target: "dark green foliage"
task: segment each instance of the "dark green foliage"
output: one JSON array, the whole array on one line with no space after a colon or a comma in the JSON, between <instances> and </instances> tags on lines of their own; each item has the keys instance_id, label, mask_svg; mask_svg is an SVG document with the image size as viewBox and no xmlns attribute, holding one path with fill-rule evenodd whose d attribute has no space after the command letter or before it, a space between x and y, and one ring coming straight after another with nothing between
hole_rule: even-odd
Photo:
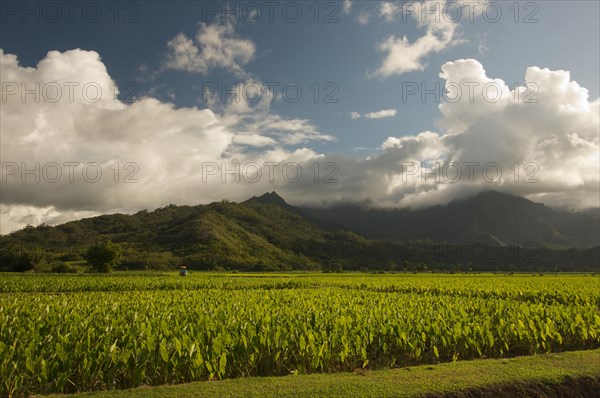
<instances>
[{"instance_id":1,"label":"dark green foliage","mask_svg":"<svg viewBox=\"0 0 600 398\"><path fill-rule=\"evenodd\" d=\"M122 255L122 251L121 246L110 241L105 241L105 242L91 246L86 253L86 258L89 265L95 270L99 272L110 272L111 269L120 264Z\"/></svg>"},{"instance_id":2,"label":"dark green foliage","mask_svg":"<svg viewBox=\"0 0 600 398\"><path fill-rule=\"evenodd\" d=\"M32 270L34 267L34 262L32 257L29 252L20 249L15 247L5 247L3 246L0 250L0 269L4 271L24 272L25 271Z\"/></svg>"},{"instance_id":3,"label":"dark green foliage","mask_svg":"<svg viewBox=\"0 0 600 398\"><path fill-rule=\"evenodd\" d=\"M49 270L50 264L55 261L55 254L45 250L40 245L31 245L8 243L0 240L0 271L24 272L40 268Z\"/></svg>"},{"instance_id":4,"label":"dark green foliage","mask_svg":"<svg viewBox=\"0 0 600 398\"><path fill-rule=\"evenodd\" d=\"M135 248L130 247L123 252L121 263L119 266L122 269L151 269L164 270L175 269L181 261L180 259L174 256L172 252L168 251L157 252L141 251L136 250Z\"/></svg>"},{"instance_id":5,"label":"dark green foliage","mask_svg":"<svg viewBox=\"0 0 600 398\"><path fill-rule=\"evenodd\" d=\"M77 269L74 267L61 261L57 261L59 262L56 262L52 265L51 272L56 273L77 273Z\"/></svg>"},{"instance_id":6,"label":"dark green foliage","mask_svg":"<svg viewBox=\"0 0 600 398\"><path fill-rule=\"evenodd\" d=\"M326 272L332 272L339 273L343 272L343 269L342 264L338 261L332 260L328 260L330 261L326 261L323 267L323 271Z\"/></svg>"}]
</instances>

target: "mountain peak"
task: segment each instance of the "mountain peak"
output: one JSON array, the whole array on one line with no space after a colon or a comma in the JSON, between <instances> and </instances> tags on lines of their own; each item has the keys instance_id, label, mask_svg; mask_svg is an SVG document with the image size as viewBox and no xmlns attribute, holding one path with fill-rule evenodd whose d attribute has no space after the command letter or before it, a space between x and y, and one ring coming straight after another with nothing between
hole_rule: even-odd
<instances>
[{"instance_id":1,"label":"mountain peak","mask_svg":"<svg viewBox=\"0 0 600 398\"><path fill-rule=\"evenodd\" d=\"M509 193L504 193L491 189L487 189L489 190L484 190L472 196L474 197L487 198L517 198L516 196Z\"/></svg>"},{"instance_id":2,"label":"mountain peak","mask_svg":"<svg viewBox=\"0 0 600 398\"><path fill-rule=\"evenodd\" d=\"M487 202L506 201L523 200L528 201L527 199L515 196L511 194L499 192L495 190L484 190L474 194L469 197L463 199L464 201L477 202L483 201Z\"/></svg>"},{"instance_id":3,"label":"mountain peak","mask_svg":"<svg viewBox=\"0 0 600 398\"><path fill-rule=\"evenodd\" d=\"M542 208L548 211L553 211L542 203L534 202L528 199L508 193L499 192L495 190L484 190L460 202L467 203L470 205L498 205L508 207L514 211L518 208L528 208L532 209L535 208L540 209Z\"/></svg>"},{"instance_id":4,"label":"mountain peak","mask_svg":"<svg viewBox=\"0 0 600 398\"><path fill-rule=\"evenodd\" d=\"M267 192L260 196L254 196L245 202L243 203L249 202L268 203L277 205L283 207L290 207L285 200L274 191L269 193Z\"/></svg>"}]
</instances>

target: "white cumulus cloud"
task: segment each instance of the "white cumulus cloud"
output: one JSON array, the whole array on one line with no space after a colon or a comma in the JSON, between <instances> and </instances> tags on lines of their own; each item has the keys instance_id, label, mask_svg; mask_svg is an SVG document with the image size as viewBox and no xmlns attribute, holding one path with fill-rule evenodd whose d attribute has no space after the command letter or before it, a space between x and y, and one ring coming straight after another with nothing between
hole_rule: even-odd
<instances>
[{"instance_id":1,"label":"white cumulus cloud","mask_svg":"<svg viewBox=\"0 0 600 398\"><path fill-rule=\"evenodd\" d=\"M462 42L459 31L461 19L449 13L449 8L445 8L446 2L435 0L427 0L420 2L413 2L398 4L394 2L382 2L379 11L381 17L388 21L393 21L398 13L402 14L403 23L407 21L409 17L416 21L418 27L426 30L425 34L411 42L407 36L399 37L392 35L377 44L377 49L385 55L380 67L368 76L373 77L385 78L395 75L400 75L405 73L424 70L427 66L425 60L429 55L443 51ZM480 11L485 2L460 2L451 2L461 9L461 17L468 18Z\"/></svg>"},{"instance_id":2,"label":"white cumulus cloud","mask_svg":"<svg viewBox=\"0 0 600 398\"><path fill-rule=\"evenodd\" d=\"M482 64L470 58L444 63L439 75L448 82L475 85L472 101L466 89L451 102L441 102L439 131L425 131L409 134L401 127L367 157L318 153L306 145L334 139L309 120L285 118L270 111L268 95L258 103L233 102L220 109L181 108L146 96L129 105L115 99L116 87L98 53L78 49L64 52L52 51L33 68L21 67L16 56L0 51L3 104L0 108L1 132L2 185L0 191L1 233L41 222L53 224L95 214L138 211L170 204L198 204L222 199L243 200L253 195L275 190L294 205L371 200L379 205L422 207L444 203L488 188L527 197L558 207L580 209L598 206L600 99L590 99L588 91L572 80L568 71L531 67L524 72L524 86L511 90L502 79L488 76ZM76 82L71 99L66 88L56 102L48 100L57 82ZM37 83L42 87L39 102L30 93L23 99L18 91L23 83L30 90ZM447 173L438 182L429 169L437 164ZM494 102L480 94L486 84L495 90ZM462 175L456 179L456 164L462 168ZM89 83L95 83L85 92L81 89ZM91 100L98 88L102 95ZM57 179L56 170L61 169L62 177ZM97 181L97 169L103 173ZM481 169L491 164L486 173Z\"/></svg>"},{"instance_id":3,"label":"white cumulus cloud","mask_svg":"<svg viewBox=\"0 0 600 398\"><path fill-rule=\"evenodd\" d=\"M342 9L342 10L344 14L348 14L351 12L352 4L352 0L343 0Z\"/></svg>"},{"instance_id":4,"label":"white cumulus cloud","mask_svg":"<svg viewBox=\"0 0 600 398\"><path fill-rule=\"evenodd\" d=\"M351 112L350 115L351 119L358 119L362 117L366 118L367 119L378 119L389 118L393 117L397 114L397 110L395 109L383 109L385 110L376 111L367 113L363 115L357 112Z\"/></svg>"},{"instance_id":5,"label":"white cumulus cloud","mask_svg":"<svg viewBox=\"0 0 600 398\"><path fill-rule=\"evenodd\" d=\"M185 71L193 73L206 74L211 70L217 68L223 68L241 76L245 75L243 67L255 57L256 49L255 43L248 39L237 37L233 23L207 25L204 22L193 40L181 32L167 43L168 52L165 63L166 68Z\"/></svg>"},{"instance_id":6,"label":"white cumulus cloud","mask_svg":"<svg viewBox=\"0 0 600 398\"><path fill-rule=\"evenodd\" d=\"M382 110L374 112L370 112L364 115L365 118L370 119L377 119L390 118L395 116L397 112L397 110L393 109L384 109L386 110Z\"/></svg>"}]
</instances>

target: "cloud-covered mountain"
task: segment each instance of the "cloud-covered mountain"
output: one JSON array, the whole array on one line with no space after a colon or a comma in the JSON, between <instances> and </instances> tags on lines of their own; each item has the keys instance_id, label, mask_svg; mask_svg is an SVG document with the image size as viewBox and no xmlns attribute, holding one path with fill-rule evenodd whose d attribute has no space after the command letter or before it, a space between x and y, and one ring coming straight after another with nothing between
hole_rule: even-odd
<instances>
[{"instance_id":1,"label":"cloud-covered mountain","mask_svg":"<svg viewBox=\"0 0 600 398\"><path fill-rule=\"evenodd\" d=\"M502 246L516 245L560 248L600 246L600 222L598 208L595 212L575 213L553 210L540 203L535 203L526 199L493 191L486 191L465 199L453 201L446 205L436 206L420 210L374 208L364 204L350 204L325 208L302 208L305 214L322 225L350 230L372 239L408 240L419 239L463 243L474 242Z\"/></svg>"},{"instance_id":2,"label":"cloud-covered mountain","mask_svg":"<svg viewBox=\"0 0 600 398\"><path fill-rule=\"evenodd\" d=\"M400 241L389 237L405 233L407 222L400 220L400 213L364 210L358 207L331 209L327 216L329 222L315 221L315 214L307 216L307 210L289 206L275 191L238 203L224 201L195 206L166 206L151 212L142 211L133 215L111 214L74 221L53 227L47 226L31 227L0 237L0 271L10 267L10 253L28 253L39 262L42 257L51 264L57 260L82 260L87 247L107 239L119 243L124 249L123 265L130 268L165 268L184 264L196 269L224 268L256 271L273 270L342 268L347 270L370 269L424 270L426 266L430 269L496 271L517 268L524 271L593 270L598 266L600 248L560 250L540 246L551 243L543 234L547 230L532 228L522 232L518 229L537 215L559 217L549 222L579 221L590 234L594 233L586 218L569 219L525 200L495 193L482 194L472 199L436 209L426 217L426 210L412 214L421 222L431 221L427 227L407 234L411 237ZM390 221L369 232L386 239L368 239L358 234L324 225L353 221L356 230L374 228L374 221L381 223L385 217ZM491 238L490 227L497 236L505 237L500 227L507 228L517 236L528 240L529 244L517 246L503 246ZM458 239L448 239L455 242L464 239L464 243L446 243L429 240L435 236L443 239L441 230L464 216L465 222L444 233L459 231ZM563 243L572 226L567 222L553 237ZM454 218L444 224L439 217L449 215L448 210L455 212ZM509 211L516 212L508 222L500 221ZM532 242L540 236L547 240L537 245ZM481 225L472 222L473 217L482 221ZM514 221L523 216L523 222Z\"/></svg>"}]
</instances>

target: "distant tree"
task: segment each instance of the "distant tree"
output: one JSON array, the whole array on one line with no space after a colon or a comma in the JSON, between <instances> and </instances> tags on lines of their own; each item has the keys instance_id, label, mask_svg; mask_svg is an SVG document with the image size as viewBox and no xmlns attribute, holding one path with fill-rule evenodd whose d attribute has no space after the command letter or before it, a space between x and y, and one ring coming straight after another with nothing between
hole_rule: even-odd
<instances>
[{"instance_id":1,"label":"distant tree","mask_svg":"<svg viewBox=\"0 0 600 398\"><path fill-rule=\"evenodd\" d=\"M406 260L405 259L402 263L402 267L404 272L407 272L409 270L410 266L409 262Z\"/></svg>"},{"instance_id":2,"label":"distant tree","mask_svg":"<svg viewBox=\"0 0 600 398\"><path fill-rule=\"evenodd\" d=\"M331 267L332 272L339 273L343 272L343 268L341 263L337 261L333 261L335 262L332 262Z\"/></svg>"},{"instance_id":3,"label":"distant tree","mask_svg":"<svg viewBox=\"0 0 600 398\"><path fill-rule=\"evenodd\" d=\"M114 243L110 241L107 241L102 243L91 246L86 253L86 259L89 265L95 270L99 272L109 272L114 267L120 264L122 254L122 250L119 244Z\"/></svg>"},{"instance_id":4,"label":"distant tree","mask_svg":"<svg viewBox=\"0 0 600 398\"><path fill-rule=\"evenodd\" d=\"M460 263L455 264L453 268L453 271L458 273L462 272L464 268L463 264L459 262Z\"/></svg>"},{"instance_id":5,"label":"distant tree","mask_svg":"<svg viewBox=\"0 0 600 398\"><path fill-rule=\"evenodd\" d=\"M467 264L467 270L468 272L472 272L473 270L473 264L470 260Z\"/></svg>"},{"instance_id":6,"label":"distant tree","mask_svg":"<svg viewBox=\"0 0 600 398\"><path fill-rule=\"evenodd\" d=\"M51 271L52 267L52 265L45 257L41 257L39 261L34 265L33 270L36 272L47 272Z\"/></svg>"},{"instance_id":7,"label":"distant tree","mask_svg":"<svg viewBox=\"0 0 600 398\"><path fill-rule=\"evenodd\" d=\"M323 266L323 272L334 272L339 273L343 272L343 268L341 263L339 261L332 259L326 260Z\"/></svg>"},{"instance_id":8,"label":"distant tree","mask_svg":"<svg viewBox=\"0 0 600 398\"><path fill-rule=\"evenodd\" d=\"M396 271L397 267L396 263L392 260L388 260L387 265L388 271L392 272Z\"/></svg>"}]
</instances>

